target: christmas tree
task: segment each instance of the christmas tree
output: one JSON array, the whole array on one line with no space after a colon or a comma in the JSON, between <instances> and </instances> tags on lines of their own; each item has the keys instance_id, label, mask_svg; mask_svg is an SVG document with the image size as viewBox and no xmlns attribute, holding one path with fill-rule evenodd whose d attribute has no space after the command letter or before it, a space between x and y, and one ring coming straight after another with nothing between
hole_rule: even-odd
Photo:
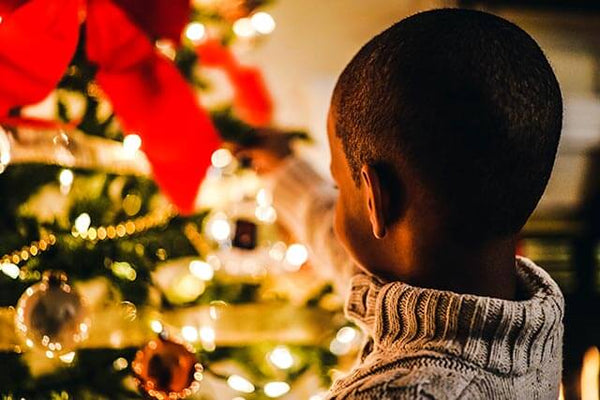
<instances>
[{"instance_id":1,"label":"christmas tree","mask_svg":"<svg viewBox=\"0 0 600 400\"><path fill-rule=\"evenodd\" d=\"M271 196L258 176L220 144L226 142L248 143L271 123L272 103L259 70L241 64L230 47L248 48L264 39L275 27L275 21L263 10L265 1L216 0L139 2L122 0L33 0L3 2L0 6L0 246L0 394L5 398L204 398L315 398L329 385L334 367L356 349L361 335L342 318L340 298L333 293L331 285L316 278L307 262L307 249L279 227ZM306 138L301 132L284 132L292 140Z\"/></svg>"}]
</instances>

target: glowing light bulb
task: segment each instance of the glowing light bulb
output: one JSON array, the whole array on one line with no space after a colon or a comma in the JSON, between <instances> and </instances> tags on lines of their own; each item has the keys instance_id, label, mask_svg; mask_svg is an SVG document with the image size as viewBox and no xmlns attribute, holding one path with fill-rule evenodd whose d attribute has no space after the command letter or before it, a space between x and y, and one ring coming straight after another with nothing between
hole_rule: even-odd
<instances>
[{"instance_id":1,"label":"glowing light bulb","mask_svg":"<svg viewBox=\"0 0 600 400\"><path fill-rule=\"evenodd\" d=\"M58 357L63 362L67 364L69 364L73 362L75 356L75 352L69 352Z\"/></svg>"},{"instance_id":2,"label":"glowing light bulb","mask_svg":"<svg viewBox=\"0 0 600 400\"><path fill-rule=\"evenodd\" d=\"M216 336L215 331L212 327L206 326L200 328L199 333L200 338L203 342L210 343L215 341Z\"/></svg>"},{"instance_id":3,"label":"glowing light bulb","mask_svg":"<svg viewBox=\"0 0 600 400\"><path fill-rule=\"evenodd\" d=\"M283 242L279 241L272 245L272 246L269 251L269 256L275 260L278 261L283 261L285 257L287 245Z\"/></svg>"},{"instance_id":4,"label":"glowing light bulb","mask_svg":"<svg viewBox=\"0 0 600 400\"><path fill-rule=\"evenodd\" d=\"M151 330L156 333L161 333L163 330L163 326L161 322L157 320L152 320L150 323Z\"/></svg>"},{"instance_id":5,"label":"glowing light bulb","mask_svg":"<svg viewBox=\"0 0 600 400\"><path fill-rule=\"evenodd\" d=\"M268 34L272 33L276 26L276 24L272 16L265 12L258 12L251 16L251 24L254 29L258 32L262 34Z\"/></svg>"},{"instance_id":6,"label":"glowing light bulb","mask_svg":"<svg viewBox=\"0 0 600 400\"><path fill-rule=\"evenodd\" d=\"M342 343L351 343L356 339L358 335L357 330L351 327L345 326L347 327L343 327L337 332L336 337L337 340Z\"/></svg>"},{"instance_id":7,"label":"glowing light bulb","mask_svg":"<svg viewBox=\"0 0 600 400\"><path fill-rule=\"evenodd\" d=\"M122 357L118 357L113 363L113 368L118 371L120 371L124 369L128 366L128 360Z\"/></svg>"},{"instance_id":8,"label":"glowing light bulb","mask_svg":"<svg viewBox=\"0 0 600 400\"><path fill-rule=\"evenodd\" d=\"M191 41L195 44L199 43L204 37L206 32L205 26L198 22L189 23L185 29L185 36Z\"/></svg>"},{"instance_id":9,"label":"glowing light bulb","mask_svg":"<svg viewBox=\"0 0 600 400\"><path fill-rule=\"evenodd\" d=\"M267 191L266 189L262 188L257 192L256 197L256 202L258 206L266 207L272 205L273 198L271 192Z\"/></svg>"},{"instance_id":10,"label":"glowing light bulb","mask_svg":"<svg viewBox=\"0 0 600 400\"><path fill-rule=\"evenodd\" d=\"M59 177L60 189L61 193L66 194L70 191L72 185L74 180L74 176L73 172L69 169L64 169L60 172Z\"/></svg>"},{"instance_id":11,"label":"glowing light bulb","mask_svg":"<svg viewBox=\"0 0 600 400\"><path fill-rule=\"evenodd\" d=\"M271 206L260 206L255 209L255 215L258 220L262 222L269 223L274 223L277 219L277 214L275 209Z\"/></svg>"},{"instance_id":12,"label":"glowing light bulb","mask_svg":"<svg viewBox=\"0 0 600 400\"><path fill-rule=\"evenodd\" d=\"M336 339L333 339L330 344L329 349L332 354L339 356L344 355L349 353L351 349L351 345L348 343L343 343Z\"/></svg>"},{"instance_id":13,"label":"glowing light bulb","mask_svg":"<svg viewBox=\"0 0 600 400\"><path fill-rule=\"evenodd\" d=\"M191 326L183 326L181 330L181 334L184 339L189 342L194 342L198 340L198 331L195 327Z\"/></svg>"},{"instance_id":14,"label":"glowing light bulb","mask_svg":"<svg viewBox=\"0 0 600 400\"><path fill-rule=\"evenodd\" d=\"M281 381L268 382L270 383L265 384L264 389L265 394L269 397L274 398L282 396L287 393L290 389L290 385L288 383Z\"/></svg>"},{"instance_id":15,"label":"glowing light bulb","mask_svg":"<svg viewBox=\"0 0 600 400\"><path fill-rule=\"evenodd\" d=\"M215 150L211 156L211 162L214 167L219 168L225 168L230 165L233 160L233 156L231 152L227 149L222 148Z\"/></svg>"},{"instance_id":16,"label":"glowing light bulb","mask_svg":"<svg viewBox=\"0 0 600 400\"><path fill-rule=\"evenodd\" d=\"M256 35L256 31L250 19L245 17L241 18L234 22L232 28L235 34L240 37L246 38L250 38Z\"/></svg>"},{"instance_id":17,"label":"glowing light bulb","mask_svg":"<svg viewBox=\"0 0 600 400\"><path fill-rule=\"evenodd\" d=\"M230 376L227 380L228 386L235 390L239 392L247 393L251 393L255 391L255 387L251 382L244 378L236 374Z\"/></svg>"},{"instance_id":18,"label":"glowing light bulb","mask_svg":"<svg viewBox=\"0 0 600 400\"><path fill-rule=\"evenodd\" d=\"M270 362L278 368L283 369L287 369L291 368L294 362L294 358L288 348L284 346L278 346L269 353L268 358Z\"/></svg>"},{"instance_id":19,"label":"glowing light bulb","mask_svg":"<svg viewBox=\"0 0 600 400\"><path fill-rule=\"evenodd\" d=\"M89 229L91 223L91 219L88 213L82 213L75 219L74 223L75 229L78 233L82 235L86 234L88 229Z\"/></svg>"},{"instance_id":20,"label":"glowing light bulb","mask_svg":"<svg viewBox=\"0 0 600 400\"><path fill-rule=\"evenodd\" d=\"M111 267L112 271L117 277L131 281L135 280L137 276L135 269L127 262L114 262Z\"/></svg>"},{"instance_id":21,"label":"glowing light bulb","mask_svg":"<svg viewBox=\"0 0 600 400\"><path fill-rule=\"evenodd\" d=\"M13 279L17 279L18 278L20 273L20 269L16 264L10 263L2 263L4 264L0 264L0 268L4 274L8 276Z\"/></svg>"},{"instance_id":22,"label":"glowing light bulb","mask_svg":"<svg viewBox=\"0 0 600 400\"><path fill-rule=\"evenodd\" d=\"M285 258L287 262L291 268L288 269L292 270L296 270L306 262L308 258L308 252L305 246L301 244L296 243L289 246L286 252Z\"/></svg>"},{"instance_id":23,"label":"glowing light bulb","mask_svg":"<svg viewBox=\"0 0 600 400\"><path fill-rule=\"evenodd\" d=\"M214 275L214 269L212 265L206 262L198 260L194 260L190 262L189 267L190 273L198 278L203 280L208 281L212 279Z\"/></svg>"},{"instance_id":24,"label":"glowing light bulb","mask_svg":"<svg viewBox=\"0 0 600 400\"><path fill-rule=\"evenodd\" d=\"M208 231L214 240L221 242L229 239L231 234L231 227L228 220L226 215L222 213L217 213L211 220L208 225Z\"/></svg>"},{"instance_id":25,"label":"glowing light bulb","mask_svg":"<svg viewBox=\"0 0 600 400\"><path fill-rule=\"evenodd\" d=\"M141 137L136 134L129 134L124 137L123 144L123 148L127 156L131 157L135 156L136 152L141 148L142 142Z\"/></svg>"}]
</instances>

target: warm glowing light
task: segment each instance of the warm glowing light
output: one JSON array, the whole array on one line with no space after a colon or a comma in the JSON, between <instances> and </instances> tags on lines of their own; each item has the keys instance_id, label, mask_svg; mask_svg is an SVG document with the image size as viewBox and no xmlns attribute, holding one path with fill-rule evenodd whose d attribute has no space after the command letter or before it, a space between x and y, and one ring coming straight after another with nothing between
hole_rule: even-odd
<instances>
[{"instance_id":1,"label":"warm glowing light","mask_svg":"<svg viewBox=\"0 0 600 400\"><path fill-rule=\"evenodd\" d=\"M347 354L351 351L351 347L349 343L343 343L336 339L333 339L330 344L329 349L332 354L339 356Z\"/></svg>"},{"instance_id":2,"label":"warm glowing light","mask_svg":"<svg viewBox=\"0 0 600 400\"><path fill-rule=\"evenodd\" d=\"M142 205L142 200L140 196L136 194L132 194L130 193L125 196L122 203L123 209L129 216L133 216L137 214L140 210Z\"/></svg>"},{"instance_id":3,"label":"warm glowing light","mask_svg":"<svg viewBox=\"0 0 600 400\"><path fill-rule=\"evenodd\" d=\"M284 346L278 346L269 353L268 358L270 362L278 368L283 369L288 369L292 367L294 362L294 358L288 348Z\"/></svg>"},{"instance_id":4,"label":"warm glowing light","mask_svg":"<svg viewBox=\"0 0 600 400\"><path fill-rule=\"evenodd\" d=\"M264 387L265 394L269 397L274 398L282 396L287 393L290 389L290 385L288 383L280 381L268 382Z\"/></svg>"},{"instance_id":5,"label":"warm glowing light","mask_svg":"<svg viewBox=\"0 0 600 400\"><path fill-rule=\"evenodd\" d=\"M236 35L245 38L249 38L255 35L256 31L250 19L245 17L239 19L235 21L232 27L233 30Z\"/></svg>"},{"instance_id":6,"label":"warm glowing light","mask_svg":"<svg viewBox=\"0 0 600 400\"><path fill-rule=\"evenodd\" d=\"M564 387L562 382L561 381L559 388L559 395L558 400L565 400L564 393Z\"/></svg>"},{"instance_id":7,"label":"warm glowing light","mask_svg":"<svg viewBox=\"0 0 600 400\"><path fill-rule=\"evenodd\" d=\"M190 273L198 278L203 280L208 281L212 279L214 275L214 269L212 265L206 262L198 260L194 260L190 262L189 267Z\"/></svg>"},{"instance_id":8,"label":"warm glowing light","mask_svg":"<svg viewBox=\"0 0 600 400\"><path fill-rule=\"evenodd\" d=\"M19 276L20 272L20 268L16 265L12 263L8 262L6 263L0 264L0 268L4 274L8 276L13 279L17 279Z\"/></svg>"},{"instance_id":9,"label":"warm glowing light","mask_svg":"<svg viewBox=\"0 0 600 400\"><path fill-rule=\"evenodd\" d=\"M337 332L336 337L337 340L342 343L351 343L356 339L358 335L357 330L351 327L345 326L347 327L343 327Z\"/></svg>"},{"instance_id":10,"label":"warm glowing light","mask_svg":"<svg viewBox=\"0 0 600 400\"><path fill-rule=\"evenodd\" d=\"M228 149L222 148L215 150L211 156L211 162L214 167L219 168L225 168L231 164L233 160L233 155Z\"/></svg>"},{"instance_id":11,"label":"warm glowing light","mask_svg":"<svg viewBox=\"0 0 600 400\"><path fill-rule=\"evenodd\" d=\"M275 260L278 261L282 261L285 257L287 245L283 242L280 241L273 244L269 251L269 256Z\"/></svg>"},{"instance_id":12,"label":"warm glowing light","mask_svg":"<svg viewBox=\"0 0 600 400\"><path fill-rule=\"evenodd\" d=\"M64 169L60 172L59 176L59 180L61 193L66 194L70 191L72 185L74 180L74 176L73 172L69 169Z\"/></svg>"},{"instance_id":13,"label":"warm glowing light","mask_svg":"<svg viewBox=\"0 0 600 400\"><path fill-rule=\"evenodd\" d=\"M81 235L82 235L86 234L89 227L90 227L91 221L90 215L86 213L82 213L76 218L74 222L75 230Z\"/></svg>"},{"instance_id":14,"label":"warm glowing light","mask_svg":"<svg viewBox=\"0 0 600 400\"><path fill-rule=\"evenodd\" d=\"M50 359L53 359L54 357L54 352L50 351L51 350L47 350L45 353L46 357Z\"/></svg>"},{"instance_id":15,"label":"warm glowing light","mask_svg":"<svg viewBox=\"0 0 600 400\"><path fill-rule=\"evenodd\" d=\"M184 339L189 342L194 342L198 340L198 330L193 326L183 326L181 330L181 334Z\"/></svg>"},{"instance_id":16,"label":"warm glowing light","mask_svg":"<svg viewBox=\"0 0 600 400\"><path fill-rule=\"evenodd\" d=\"M289 269L297 269L308 260L308 252L305 246L301 244L296 243L289 246L286 252L285 258L287 262L290 266L295 267Z\"/></svg>"},{"instance_id":17,"label":"warm glowing light","mask_svg":"<svg viewBox=\"0 0 600 400\"><path fill-rule=\"evenodd\" d=\"M255 211L255 215L258 220L262 222L269 223L273 223L275 222L277 218L277 214L275 209L271 206L258 206Z\"/></svg>"},{"instance_id":18,"label":"warm glowing light","mask_svg":"<svg viewBox=\"0 0 600 400\"><path fill-rule=\"evenodd\" d=\"M221 213L215 215L212 219L209 224L208 231L211 236L217 241L223 241L228 240L231 234L231 227L229 222L225 214Z\"/></svg>"},{"instance_id":19,"label":"warm glowing light","mask_svg":"<svg viewBox=\"0 0 600 400\"><path fill-rule=\"evenodd\" d=\"M193 301L201 295L204 291L206 287L205 283L201 280L194 276L190 274L184 276L177 280L173 287L173 291L181 302L188 302Z\"/></svg>"},{"instance_id":20,"label":"warm glowing light","mask_svg":"<svg viewBox=\"0 0 600 400\"><path fill-rule=\"evenodd\" d=\"M69 364L73 362L75 356L75 352L69 352L58 357L63 362Z\"/></svg>"},{"instance_id":21,"label":"warm glowing light","mask_svg":"<svg viewBox=\"0 0 600 400\"><path fill-rule=\"evenodd\" d=\"M123 144L123 148L125 152L129 157L133 157L136 153L141 147L142 143L141 137L136 134L129 134L124 137Z\"/></svg>"},{"instance_id":22,"label":"warm glowing light","mask_svg":"<svg viewBox=\"0 0 600 400\"><path fill-rule=\"evenodd\" d=\"M163 326L161 322L157 320L152 320L150 323L151 330L156 333L161 333L163 330Z\"/></svg>"},{"instance_id":23,"label":"warm glowing light","mask_svg":"<svg viewBox=\"0 0 600 400\"><path fill-rule=\"evenodd\" d=\"M212 327L204 326L206 327L201 327L199 331L199 334L201 341L208 343L214 342L216 337L215 331Z\"/></svg>"},{"instance_id":24,"label":"warm glowing light","mask_svg":"<svg viewBox=\"0 0 600 400\"><path fill-rule=\"evenodd\" d=\"M228 386L237 391L245 393L251 393L255 391L255 387L251 382L244 378L236 374L230 376L227 380Z\"/></svg>"},{"instance_id":25,"label":"warm glowing light","mask_svg":"<svg viewBox=\"0 0 600 400\"><path fill-rule=\"evenodd\" d=\"M204 25L198 22L189 23L185 29L185 36L191 41L195 44L199 43L204 37L206 32Z\"/></svg>"},{"instance_id":26,"label":"warm glowing light","mask_svg":"<svg viewBox=\"0 0 600 400\"><path fill-rule=\"evenodd\" d=\"M109 337L109 343L114 347L120 347L123 341L123 335L122 331L118 330L111 332L111 333Z\"/></svg>"},{"instance_id":27,"label":"warm glowing light","mask_svg":"<svg viewBox=\"0 0 600 400\"><path fill-rule=\"evenodd\" d=\"M113 272L117 277L131 281L135 280L137 276L135 269L127 262L114 262L111 268Z\"/></svg>"},{"instance_id":28,"label":"warm glowing light","mask_svg":"<svg viewBox=\"0 0 600 400\"><path fill-rule=\"evenodd\" d=\"M273 201L271 192L267 191L266 189L262 188L257 192L256 197L256 202L258 206L266 207L272 205L272 201Z\"/></svg>"},{"instance_id":29,"label":"warm glowing light","mask_svg":"<svg viewBox=\"0 0 600 400\"><path fill-rule=\"evenodd\" d=\"M251 16L251 24L254 29L258 32L262 34L268 34L272 33L276 26L275 22L271 15L265 12L258 12Z\"/></svg>"},{"instance_id":30,"label":"warm glowing light","mask_svg":"<svg viewBox=\"0 0 600 400\"><path fill-rule=\"evenodd\" d=\"M600 350L596 347L590 347L585 353L583 359L583 366L582 366L580 382L581 386L581 400L599 400L599 386L600 364Z\"/></svg>"},{"instance_id":31,"label":"warm glowing light","mask_svg":"<svg viewBox=\"0 0 600 400\"><path fill-rule=\"evenodd\" d=\"M113 363L113 368L118 371L120 371L128 367L128 360L122 357L118 357Z\"/></svg>"}]
</instances>

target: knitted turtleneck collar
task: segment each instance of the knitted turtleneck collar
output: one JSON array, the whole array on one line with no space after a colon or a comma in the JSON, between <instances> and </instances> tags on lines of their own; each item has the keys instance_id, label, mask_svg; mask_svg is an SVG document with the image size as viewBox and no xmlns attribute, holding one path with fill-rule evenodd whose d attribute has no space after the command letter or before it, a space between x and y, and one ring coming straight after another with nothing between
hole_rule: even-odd
<instances>
[{"instance_id":1,"label":"knitted turtleneck collar","mask_svg":"<svg viewBox=\"0 0 600 400\"><path fill-rule=\"evenodd\" d=\"M513 301L414 287L401 282L383 282L373 277L361 274L354 277L346 306L346 314L374 339L374 352L400 354L423 350L429 350L459 357L480 367L496 373L520 375L545 363L556 354L556 346L561 346L564 300L558 287L545 271L526 258L516 257L517 278L525 293L525 300Z\"/></svg>"}]
</instances>

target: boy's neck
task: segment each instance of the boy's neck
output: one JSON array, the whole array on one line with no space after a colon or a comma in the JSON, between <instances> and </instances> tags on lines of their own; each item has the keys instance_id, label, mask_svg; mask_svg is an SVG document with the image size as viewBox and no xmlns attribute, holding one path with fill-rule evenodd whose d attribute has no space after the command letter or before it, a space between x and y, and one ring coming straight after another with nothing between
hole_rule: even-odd
<instances>
[{"instance_id":1,"label":"boy's neck","mask_svg":"<svg viewBox=\"0 0 600 400\"><path fill-rule=\"evenodd\" d=\"M461 245L452 240L440 241L438 237L434 244L421 243L404 254L400 259L408 260L410 267L401 269L409 271L409 276L399 279L416 286L441 290L447 290L463 294L470 294L512 300L517 298L517 284L515 262L515 238L493 240L483 244Z\"/></svg>"}]
</instances>

